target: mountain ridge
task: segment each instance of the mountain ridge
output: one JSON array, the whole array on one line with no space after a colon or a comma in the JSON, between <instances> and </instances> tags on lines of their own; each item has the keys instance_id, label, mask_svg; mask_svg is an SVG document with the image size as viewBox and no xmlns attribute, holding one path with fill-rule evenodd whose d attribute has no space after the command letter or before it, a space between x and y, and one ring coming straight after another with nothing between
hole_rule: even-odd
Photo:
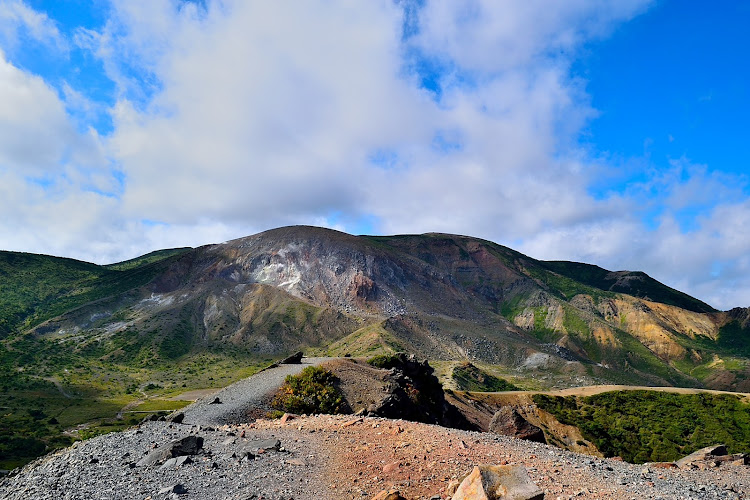
<instances>
[{"instance_id":1,"label":"mountain ridge","mask_svg":"<svg viewBox=\"0 0 750 500\"><path fill-rule=\"evenodd\" d=\"M121 263L102 266L52 258L58 265L84 266L94 277L62 283L58 294L30 299L36 309L17 323L14 336L53 340L77 353L92 345L127 364L136 359L175 359L201 349L231 346L255 356L278 356L297 349L349 345L352 354L371 354L377 351L408 350L432 359L474 359L522 371L547 370L571 384L606 382L703 386L719 389L744 388L748 380L750 309L719 311L638 271L610 271L590 264L562 261L540 261L488 240L444 233L385 236L355 236L335 230L308 226L286 226L218 244L160 251ZM345 340L364 336L368 339L364 344Z\"/></svg>"}]
</instances>

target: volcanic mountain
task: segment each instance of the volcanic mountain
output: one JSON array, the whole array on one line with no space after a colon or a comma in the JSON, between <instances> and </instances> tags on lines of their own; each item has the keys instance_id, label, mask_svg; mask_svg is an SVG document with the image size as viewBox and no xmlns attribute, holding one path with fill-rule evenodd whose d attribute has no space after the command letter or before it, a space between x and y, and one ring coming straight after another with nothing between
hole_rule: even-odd
<instances>
[{"instance_id":1,"label":"volcanic mountain","mask_svg":"<svg viewBox=\"0 0 750 500\"><path fill-rule=\"evenodd\" d=\"M694 386L750 391L750 309L721 312L640 272L612 271L581 263L539 261L497 244L476 238L436 233L396 236L355 236L323 228L295 226L276 229L217 245L163 251L111 266L98 266L67 259L6 252L0 253L0 335L4 336L0 354L44 360L22 351L32 345L54 345L54 356L85 356L137 366L173 360L207 350L233 349L261 359L277 358L296 350L314 348L321 353L356 356L403 350L434 360L468 360L493 365L558 386L603 383Z\"/></svg>"}]
</instances>

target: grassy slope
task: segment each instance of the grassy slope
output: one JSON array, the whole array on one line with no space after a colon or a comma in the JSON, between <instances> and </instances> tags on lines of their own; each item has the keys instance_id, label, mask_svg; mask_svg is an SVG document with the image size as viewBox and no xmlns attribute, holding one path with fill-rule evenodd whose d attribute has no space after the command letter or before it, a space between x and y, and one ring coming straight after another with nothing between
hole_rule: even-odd
<instances>
[{"instance_id":1,"label":"grassy slope","mask_svg":"<svg viewBox=\"0 0 750 500\"><path fill-rule=\"evenodd\" d=\"M71 259L14 252L0 252L0 337L4 337L19 330L35 326L46 320L90 302L124 292L144 285L154 278L160 270L159 262L170 255L165 255L159 260L148 259L137 266L120 271Z\"/></svg>"},{"instance_id":2,"label":"grassy slope","mask_svg":"<svg viewBox=\"0 0 750 500\"><path fill-rule=\"evenodd\" d=\"M167 249L154 251L136 258L124 261L103 266L104 267L110 270L121 271L125 271L140 267L152 263L160 261L172 256L179 255L191 250L190 246L181 248Z\"/></svg>"},{"instance_id":3,"label":"grassy slope","mask_svg":"<svg viewBox=\"0 0 750 500\"><path fill-rule=\"evenodd\" d=\"M642 272L614 273L594 265L564 261L540 261L540 265L547 270L580 283L600 290L626 294L678 307L695 312L715 312L716 310L709 305L684 293L666 286Z\"/></svg>"}]
</instances>

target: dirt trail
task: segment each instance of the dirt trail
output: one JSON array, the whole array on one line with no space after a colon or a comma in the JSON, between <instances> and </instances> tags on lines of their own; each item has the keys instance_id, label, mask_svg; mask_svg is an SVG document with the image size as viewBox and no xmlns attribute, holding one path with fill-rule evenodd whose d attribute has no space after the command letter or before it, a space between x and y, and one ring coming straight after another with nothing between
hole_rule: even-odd
<instances>
[{"instance_id":1,"label":"dirt trail","mask_svg":"<svg viewBox=\"0 0 750 500\"><path fill-rule=\"evenodd\" d=\"M299 373L306 367L320 364L334 358L324 358L303 358L301 364L285 364L264 370L228 386L196 401L182 410L185 416L185 423L205 425L216 425L247 422L248 414L254 410L263 410L268 408L268 402L275 391L281 386L288 375L294 375ZM218 398L219 403L213 403Z\"/></svg>"},{"instance_id":2,"label":"dirt trail","mask_svg":"<svg viewBox=\"0 0 750 500\"><path fill-rule=\"evenodd\" d=\"M593 386L588 386L549 391L512 391L489 393L485 394L499 394L511 396L518 395L524 395L543 394L555 396L589 396L614 391L627 391L640 390L675 393L686 394L698 394L702 393L717 394L728 394L740 396L744 398L750 398L750 393L746 393L714 390L693 388L667 387L633 386L625 385L597 385Z\"/></svg>"}]
</instances>

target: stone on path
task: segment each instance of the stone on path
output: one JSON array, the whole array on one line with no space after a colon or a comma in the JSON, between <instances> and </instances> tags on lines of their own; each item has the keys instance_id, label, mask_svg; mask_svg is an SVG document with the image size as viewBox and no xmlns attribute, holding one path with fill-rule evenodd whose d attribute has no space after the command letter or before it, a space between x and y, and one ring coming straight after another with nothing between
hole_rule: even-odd
<instances>
[{"instance_id":1,"label":"stone on path","mask_svg":"<svg viewBox=\"0 0 750 500\"><path fill-rule=\"evenodd\" d=\"M168 493L174 493L178 495L187 494L188 490L180 483L165 487L159 490L159 494L162 495Z\"/></svg>"},{"instance_id":2,"label":"stone on path","mask_svg":"<svg viewBox=\"0 0 750 500\"><path fill-rule=\"evenodd\" d=\"M451 500L540 500L544 498L544 494L530 478L524 466L501 466L484 465L475 467L471 473L460 484Z\"/></svg>"}]
</instances>

